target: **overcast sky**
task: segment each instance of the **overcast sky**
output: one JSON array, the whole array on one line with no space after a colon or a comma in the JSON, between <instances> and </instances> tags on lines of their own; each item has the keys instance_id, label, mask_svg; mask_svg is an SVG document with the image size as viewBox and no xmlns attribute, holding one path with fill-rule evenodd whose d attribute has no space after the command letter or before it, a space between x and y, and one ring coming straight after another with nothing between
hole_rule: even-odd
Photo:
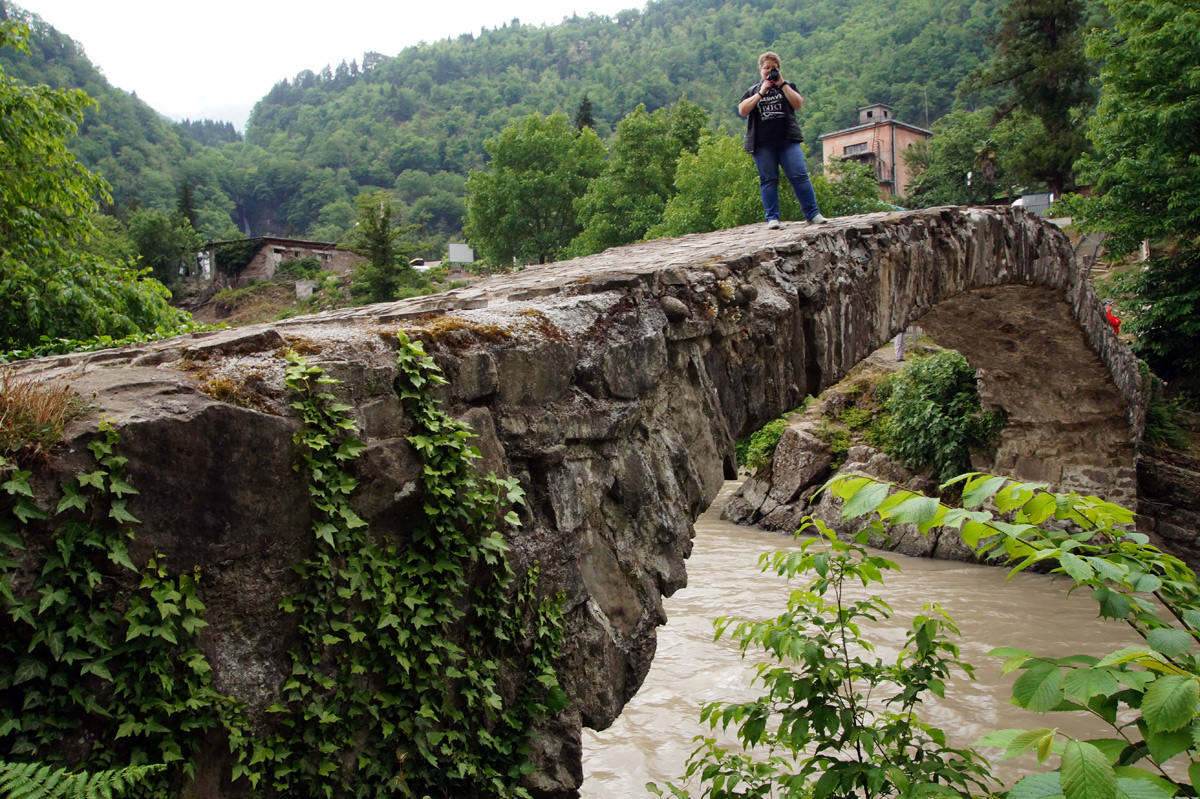
<instances>
[{"instance_id":1,"label":"overcast sky","mask_svg":"<svg viewBox=\"0 0 1200 799\"><path fill-rule=\"evenodd\" d=\"M625 8L644 8L644 0L407 0L202 0L188 4L166 0L15 0L82 45L89 58L114 86L135 93L157 111L177 120L210 118L230 121L241 131L252 107L279 79L291 78L304 69L319 71L324 65L357 59L361 64L363 52L372 51L391 56L409 46L501 26L515 17L525 24L556 24L573 13L612 15Z\"/></svg>"}]
</instances>

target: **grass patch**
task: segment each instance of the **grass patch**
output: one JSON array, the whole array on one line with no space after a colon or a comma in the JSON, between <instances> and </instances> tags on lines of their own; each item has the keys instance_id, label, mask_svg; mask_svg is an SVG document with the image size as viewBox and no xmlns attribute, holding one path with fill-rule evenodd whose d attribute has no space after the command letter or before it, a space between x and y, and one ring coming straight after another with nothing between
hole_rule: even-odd
<instances>
[{"instance_id":1,"label":"grass patch","mask_svg":"<svg viewBox=\"0 0 1200 799\"><path fill-rule=\"evenodd\" d=\"M832 423L829 419L822 419L821 423L812 431L814 436L826 442L830 447L832 458L830 468L835 470L844 464L848 457L848 451L852 443L849 431Z\"/></svg>"},{"instance_id":2,"label":"grass patch","mask_svg":"<svg viewBox=\"0 0 1200 799\"><path fill-rule=\"evenodd\" d=\"M49 386L37 381L17 376L11 369L1 369L0 374L0 461L13 459L22 462L45 459L55 445L61 440L63 429L72 420L87 415L91 405L67 385Z\"/></svg>"}]
</instances>

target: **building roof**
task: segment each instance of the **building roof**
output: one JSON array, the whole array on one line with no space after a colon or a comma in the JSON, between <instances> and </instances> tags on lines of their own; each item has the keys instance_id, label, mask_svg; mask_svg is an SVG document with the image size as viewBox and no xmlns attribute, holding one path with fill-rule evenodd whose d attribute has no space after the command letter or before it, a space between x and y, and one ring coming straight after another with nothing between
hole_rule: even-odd
<instances>
[{"instance_id":1,"label":"building roof","mask_svg":"<svg viewBox=\"0 0 1200 799\"><path fill-rule=\"evenodd\" d=\"M817 138L819 140L839 135L851 133L869 129L877 126L888 125L895 125L929 136L934 136L932 131L908 123L893 119L875 121L827 133L820 134Z\"/></svg>"},{"instance_id":2,"label":"building roof","mask_svg":"<svg viewBox=\"0 0 1200 799\"><path fill-rule=\"evenodd\" d=\"M313 249L332 249L337 242L324 242L286 238L266 235L243 239L210 241L204 245L206 249L211 246L246 241L254 241L264 243L291 245Z\"/></svg>"}]
</instances>

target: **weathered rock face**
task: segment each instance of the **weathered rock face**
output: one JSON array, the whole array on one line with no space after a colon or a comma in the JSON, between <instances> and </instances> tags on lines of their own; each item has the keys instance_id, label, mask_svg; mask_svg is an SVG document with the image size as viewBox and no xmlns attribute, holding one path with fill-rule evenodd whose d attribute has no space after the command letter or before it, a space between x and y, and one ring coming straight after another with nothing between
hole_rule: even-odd
<instances>
[{"instance_id":1,"label":"weathered rock face","mask_svg":"<svg viewBox=\"0 0 1200 799\"><path fill-rule=\"evenodd\" d=\"M567 631L559 674L573 705L543 728L534 791L545 797L572 797L581 779L579 727L607 727L640 685L654 656L656 627L665 620L661 600L684 585L694 520L734 470L733 441L834 382L906 324L949 304L974 327L972 363L986 370L1007 341L1023 342L1021 328L998 332L1006 313L1034 306L1050 369L1030 375L1031 397L1049 393L1057 401L1026 413L1029 428L1070 422L1078 431L1074 449L1053 452L1039 468L1083 474L1110 495L1131 490L1143 403L1135 364L1109 330L1059 231L1022 212L938 209L923 212L852 217L822 227L791 224L771 233L759 226L630 246L439 295L163 342L134 349L48 359L21 367L27 373L68 381L119 429L127 476L141 490L129 508L140 520L134 560L162 551L174 571L201 567L209 624L200 639L214 666L216 687L248 703L253 721L278 697L292 627L277 602L294 587L291 566L311 548L306 489L292 465L298 457L283 382L283 349L293 347L342 382L335 390L359 421L367 450L357 463L356 511L376 529L404 540L405 522L423 511L413 484L419 469L395 387L394 330L422 339L451 383L438 391L447 410L475 427L487 466L518 478L529 496L522 527L510 537L517 571L540 563L542 590L565 592ZM83 466L83 444L95 429L96 418L72 425L64 452L39 479L43 487ZM212 398L205 391L251 403L241 408ZM1021 448L1013 463L1035 462ZM982 304L995 314L970 314Z\"/></svg>"},{"instance_id":2,"label":"weathered rock face","mask_svg":"<svg viewBox=\"0 0 1200 799\"><path fill-rule=\"evenodd\" d=\"M1200 462L1200 458L1164 449L1157 449L1143 454L1138 465L1140 495L1139 500L1139 528L1158 537L1163 548L1185 560L1194 569L1200 569Z\"/></svg>"}]
</instances>

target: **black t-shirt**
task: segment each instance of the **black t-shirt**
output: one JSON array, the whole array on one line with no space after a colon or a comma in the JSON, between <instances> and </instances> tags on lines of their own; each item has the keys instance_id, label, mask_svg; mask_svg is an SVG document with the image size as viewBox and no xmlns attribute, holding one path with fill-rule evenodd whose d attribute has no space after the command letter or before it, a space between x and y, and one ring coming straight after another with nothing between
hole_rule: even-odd
<instances>
[{"instance_id":1,"label":"black t-shirt","mask_svg":"<svg viewBox=\"0 0 1200 799\"><path fill-rule=\"evenodd\" d=\"M770 144L786 141L788 128L788 112L790 106L780 87L772 86L763 92L764 96L757 104L755 111L759 116L755 131L755 144Z\"/></svg>"}]
</instances>

